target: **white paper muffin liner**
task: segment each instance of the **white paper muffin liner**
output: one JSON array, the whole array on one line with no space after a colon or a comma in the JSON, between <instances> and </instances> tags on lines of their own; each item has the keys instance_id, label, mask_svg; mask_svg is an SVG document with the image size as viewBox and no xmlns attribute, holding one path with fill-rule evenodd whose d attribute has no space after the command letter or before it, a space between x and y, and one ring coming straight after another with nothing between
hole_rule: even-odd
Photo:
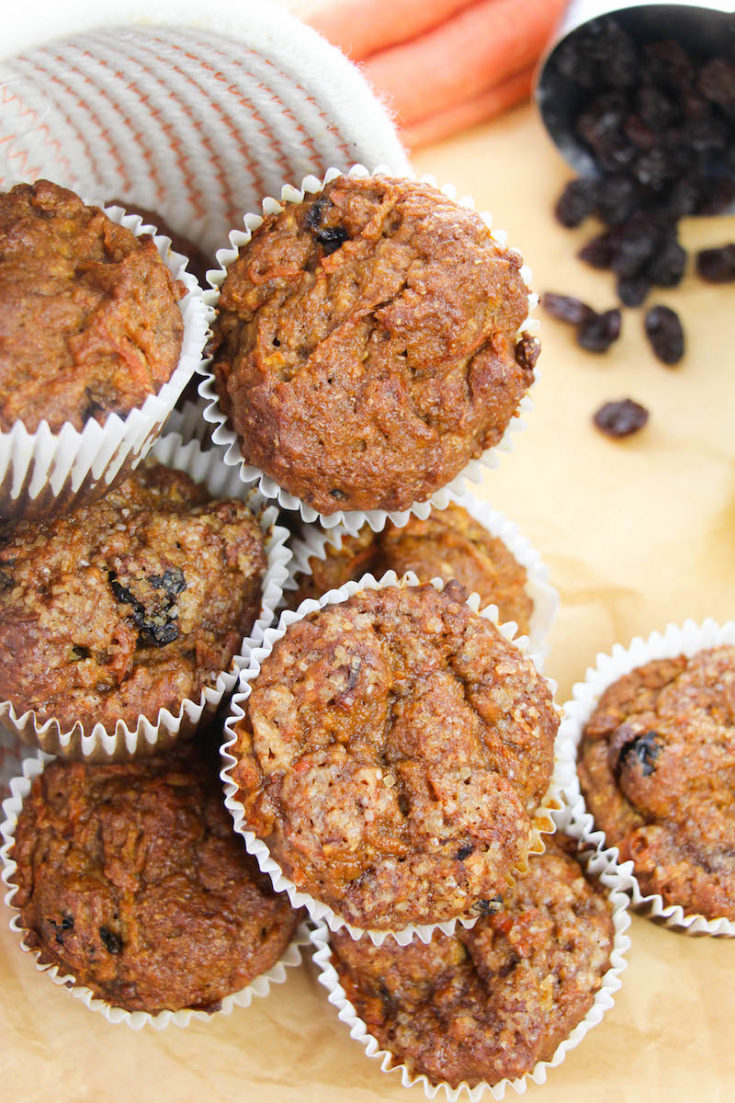
<instances>
[{"instance_id":1,"label":"white paper muffin liner","mask_svg":"<svg viewBox=\"0 0 735 1103\"><path fill-rule=\"evenodd\" d=\"M102 207L111 221L126 227L138 237L150 233L165 265L174 278L185 285L187 294L179 303L184 325L181 353L177 367L157 394L149 395L143 404L123 417L113 413L101 424L91 417L80 432L68 423L54 433L45 421L31 434L20 421L10 431L0 432L0 516L7 518L52 516L99 497L114 480L136 465L149 450L194 371L201 366L205 342L213 314L195 277L186 270L187 258L173 251L169 238L155 233L155 228L144 223L140 215L127 215L120 206Z\"/></svg>"},{"instance_id":2,"label":"white paper muffin liner","mask_svg":"<svg viewBox=\"0 0 735 1103\"><path fill-rule=\"evenodd\" d=\"M357 593L367 589L377 590L393 586L418 586L416 574L408 572L399 579L394 571L387 571L379 581L367 573L358 582L352 581L315 599L305 599L296 611L284 610L277 626L266 630L262 646L253 649L248 667L241 672L238 690L232 697L229 715L225 723L224 742L221 749L223 768L221 773L225 794L225 803L232 815L235 829L243 837L247 849L257 860L261 871L269 875L276 891L286 891L294 908L305 907L314 922L324 922L334 932L344 927L354 939L366 935L378 947L390 936L400 945L405 945L415 936L427 943L436 929L452 935L458 922L467 929L475 925L478 915L463 915L442 922L421 924L411 923L398 930L365 929L348 922L327 904L300 890L272 857L266 844L246 827L244 807L237 797L238 788L231 778L231 771L238 761L229 751L236 741L235 726L245 714L244 707L264 661L291 625L322 608L343 602ZM552 812L561 807L561 777L558 772L557 757L558 733L552 775L545 796L531 817L532 826L530 854L544 852L543 834L551 834L556 830ZM473 592L466 602L472 610L493 623L504 637L511 642L540 670L538 657L528 651L528 637L515 637L516 625L512 622L499 624L497 606L491 605L481 610L479 595ZM430 584L440 593L444 588L444 582L436 577ZM553 698L557 687L552 679L544 677Z\"/></svg>"},{"instance_id":3,"label":"white paper muffin liner","mask_svg":"<svg viewBox=\"0 0 735 1103\"><path fill-rule=\"evenodd\" d=\"M155 443L151 452L159 462L186 472L196 482L204 485L215 498L233 497L244 501L259 522L264 538L267 563L260 614L227 671L220 672L215 683L203 688L198 700L184 699L175 714L162 707L154 720L140 715L137 725L132 728L119 719L111 732L100 721L84 733L80 721L63 729L55 718L41 719L33 709L19 714L11 701L0 701L0 722L17 732L24 741L65 758L107 762L129 758L139 750L168 747L179 737L190 733L214 713L225 695L235 687L241 669L247 665L251 649L262 642L266 629L273 623L289 571L290 553L287 530L277 524L277 509L253 488L246 488L234 470L223 463L222 449L213 446L205 452L195 440L184 444L178 434L167 434Z\"/></svg>"},{"instance_id":4,"label":"white paper muffin liner","mask_svg":"<svg viewBox=\"0 0 735 1103\"><path fill-rule=\"evenodd\" d=\"M463 493L467 479L479 483L484 470L498 466L500 453L513 450L512 436L525 427L521 415L532 410L533 405L527 393L521 400L518 414L511 419L500 442L466 465L455 478L425 501L413 503L410 508L402 511L368 510L340 510L325 516L281 487L275 480L244 460L237 435L219 404L213 379L200 383L199 393L208 403L204 416L215 428L212 435L215 442L228 448L226 463L238 466L242 480L250 484L256 483L266 498L275 498L283 509L299 510L302 519L308 523L318 520L327 530L341 524L354 533L367 521L375 531L380 531L389 519L398 526L405 524L412 513L425 519L433 506L444 509L451 493ZM356 164L346 172L331 166L321 180L312 175L305 176L299 189L288 183L282 187L280 200L269 196L262 200L262 215L247 212L243 217L243 229L233 229L229 235L230 245L217 251L216 255L220 268L207 273L211 289L203 294L209 307L216 308L228 266L237 258L240 248L249 242L253 232L261 225L264 216L282 211L285 204L302 202L305 196L318 194L329 182L341 175L354 178L380 174L399 175L383 165L370 172L364 165ZM530 290L531 269L523 264L520 273L528 290L528 315L518 328L517 337L524 333L535 334L539 327L538 320L529 315L538 303L538 296ZM492 217L485 211L479 215L491 231L492 241L503 248L507 240L506 231L492 229ZM450 199L456 200L456 189L450 184L438 189ZM476 205L470 196L458 200L459 205L474 210ZM424 175L420 181L436 187L434 176ZM534 377L540 378L537 368Z\"/></svg>"},{"instance_id":5,"label":"white paper muffin liner","mask_svg":"<svg viewBox=\"0 0 735 1103\"><path fill-rule=\"evenodd\" d=\"M64 988L73 997L79 999L91 1010L102 1014L112 1024L124 1023L136 1031L147 1025L159 1030L171 1025L185 1027L193 1020L206 1022L220 1014L229 1014L237 1007L247 1008L254 998L267 996L272 984L282 984L287 978L286 970L301 963L302 949L309 941L309 932L305 923L301 923L287 949L276 964L245 987L223 998L218 1011L208 1012L198 1009L164 1010L156 1014L138 1011L132 1012L96 997L89 987L77 984L74 975L66 972L60 965L41 963L41 951L25 944L26 929L22 925L20 912L13 903L18 888L13 879L17 866L11 855L15 840L15 830L24 800L30 791L33 779L42 773L46 764L54 758L39 751L36 755L25 759L21 776L13 778L10 784L10 795L2 804L4 820L0 827L3 844L0 848L0 859L2 863L2 879L7 888L4 899L14 912L9 924L11 930L22 935L21 950L33 954L38 972L44 972L58 986Z\"/></svg>"},{"instance_id":6,"label":"white paper muffin liner","mask_svg":"<svg viewBox=\"0 0 735 1103\"><path fill-rule=\"evenodd\" d=\"M399 1074L403 1088L409 1088L419 1084L430 1101L442 1092L451 1103L465 1097L475 1103L486 1093L496 1100L502 1100L509 1088L523 1095L531 1081L539 1085L545 1083L549 1069L557 1067L614 1004L614 994L621 986L620 976L627 965L625 955L630 947L628 879L617 866L610 852L596 849L585 860L588 873L597 878L609 890L614 934L609 967L586 1015L559 1045L550 1060L539 1062L524 1076L512 1080L506 1078L492 1085L484 1082L471 1087L466 1081L454 1088L445 1082L434 1083L424 1074L412 1074L399 1058L384 1048L368 1029L347 997L331 958L330 933L326 924L321 921L311 933L311 941L314 948L313 962L319 971L318 981L327 989L329 1002L337 1008L339 1020L347 1026L351 1037L362 1045L367 1056L380 1061L381 1072ZM566 806L553 814L558 829L579 840L583 833L571 822L571 809Z\"/></svg>"},{"instance_id":7,"label":"white paper muffin liner","mask_svg":"<svg viewBox=\"0 0 735 1103\"><path fill-rule=\"evenodd\" d=\"M571 807L571 822L591 845L606 847L605 833L596 827L593 817L587 810L580 788L576 767L577 752L583 730L602 694L611 684L634 669L654 659L671 658L683 654L690 658L698 651L726 644L735 644L735 620L720 625L709 617L699 625L689 618L680 626L670 623L663 633L654 630L646 640L636 636L627 648L615 643L611 653L597 654L595 666L588 669L584 681L573 686L571 699L563 706L563 718L559 733L560 763L560 777L566 799ZM698 913L688 913L678 904L665 904L660 894L644 894L636 877L634 862L620 862L620 869L629 877L633 908L665 926L694 935L702 934L735 937L735 922L726 918L709 919ZM619 861L618 847L612 846L608 851Z\"/></svg>"},{"instance_id":8,"label":"white paper muffin liner","mask_svg":"<svg viewBox=\"0 0 735 1103\"><path fill-rule=\"evenodd\" d=\"M538 552L528 539L520 533L517 525L485 501L479 500L469 492L449 495L449 501L462 507L494 536L502 541L516 560L527 572L526 592L533 602L533 611L529 622L528 647L542 662L548 652L548 636L559 606L559 595L549 581L549 573ZM328 530L315 526L302 529L302 536L292 541L293 558L291 563L290 576L284 589L288 592L298 588L297 575L311 576L310 560L314 557L324 560L328 546L340 550L343 537L350 532L343 524Z\"/></svg>"}]
</instances>

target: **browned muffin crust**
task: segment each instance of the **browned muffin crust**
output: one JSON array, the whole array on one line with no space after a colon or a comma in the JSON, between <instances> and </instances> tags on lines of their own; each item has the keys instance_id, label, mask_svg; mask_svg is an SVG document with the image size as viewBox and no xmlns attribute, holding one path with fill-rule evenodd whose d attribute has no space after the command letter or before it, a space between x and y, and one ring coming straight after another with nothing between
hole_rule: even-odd
<instances>
[{"instance_id":1,"label":"browned muffin crust","mask_svg":"<svg viewBox=\"0 0 735 1103\"><path fill-rule=\"evenodd\" d=\"M215 500L184 473L147 461L131 477L94 504L50 521L9 523L0 530L0 699L12 701L17 713L34 708L42 719L56 717L63 729L79 721L88 732L98 720L112 731L118 718L134 729L141 713L154 721L162 706L176 714L184 698L199 699L200 691L226 669L259 614L266 561L261 528L244 503L235 499Z\"/></svg>"},{"instance_id":2,"label":"browned muffin crust","mask_svg":"<svg viewBox=\"0 0 735 1103\"><path fill-rule=\"evenodd\" d=\"M216 749L207 747L199 737L193 744L180 744L168 753L117 765L52 762L34 782L20 814L12 856L19 866L12 880L20 887L13 902L20 910L27 944L40 950L42 963L57 963L100 998L131 1011L156 1012L189 1008L217 1011L223 998L241 989L280 959L300 919L284 895L276 894L234 832L223 802Z\"/></svg>"},{"instance_id":3,"label":"browned muffin crust","mask_svg":"<svg viewBox=\"0 0 735 1103\"><path fill-rule=\"evenodd\" d=\"M463 588L452 581L441 594L429 586L368 590L292 625L264 662L237 728L232 775L245 808L246 824L263 839L289 879L359 927L398 930L413 922L439 922L486 905L488 899L505 890L513 869L525 863L531 835L530 815L549 785L558 720L548 688L531 663L488 622L467 608Z\"/></svg>"},{"instance_id":4,"label":"browned muffin crust","mask_svg":"<svg viewBox=\"0 0 735 1103\"><path fill-rule=\"evenodd\" d=\"M735 920L735 646L725 646L700 651L691 658L683 656L649 662L619 679L606 690L586 726L579 751L578 771L583 794L598 826L606 832L608 843L620 847L621 860L632 859L643 894L659 893L667 904L680 904L686 912Z\"/></svg>"},{"instance_id":5,"label":"browned muffin crust","mask_svg":"<svg viewBox=\"0 0 735 1103\"><path fill-rule=\"evenodd\" d=\"M311 575L297 575L298 590L289 595L289 607L296 608L304 598L317 598L330 589L337 588L369 572L379 579L387 570L395 570L399 577L407 571L413 571L422 583L438 577L446 582L453 578L460 582L468 592L478 592L482 608L491 603L497 604L501 622L516 621L520 633L527 634L534 603L526 590L527 570L517 561L502 540L494 536L462 507L454 503L444 510L434 509L425 521L413 516L401 528L389 522L381 533L374 533L367 522L355 536L345 535L339 550L327 543L323 559L315 556L309 560Z\"/></svg>"},{"instance_id":6,"label":"browned muffin crust","mask_svg":"<svg viewBox=\"0 0 735 1103\"><path fill-rule=\"evenodd\" d=\"M319 194L267 217L229 269L221 289L213 365L220 402L240 437L244 457L324 515L343 509L401 509L426 498L455 477L468 461L499 441L533 378L538 342L516 334L529 309L519 254L497 246L482 219L425 183L379 176L360 179L339 177Z\"/></svg>"},{"instance_id":7,"label":"browned muffin crust","mask_svg":"<svg viewBox=\"0 0 735 1103\"><path fill-rule=\"evenodd\" d=\"M531 858L529 870L496 906L496 913L482 916L471 930L458 930L451 938L436 930L428 946L416 940L404 948L388 939L380 949L364 938L356 942L344 933L331 934L332 960L350 1002L373 1036L415 1075L423 1073L434 1083L445 1081L455 1088L464 1080L471 1086L483 1081L492 1084L530 1072L538 1061L547 1061L589 1009L608 969L614 934L611 904L598 882L587 881L578 863L553 842L545 854Z\"/></svg>"},{"instance_id":8,"label":"browned muffin crust","mask_svg":"<svg viewBox=\"0 0 735 1103\"><path fill-rule=\"evenodd\" d=\"M32 185L22 183L0 197L0 312L3 322L0 338L0 429L7 431L19 420L33 433L44 419L55 432L68 422L80 431L91 417L102 423L111 412L124 416L159 390L177 367L183 338L183 318L176 301L186 292L182 284L173 281L149 234L137 239L131 231L112 222L99 208L86 206L75 193L41 179Z\"/></svg>"}]
</instances>

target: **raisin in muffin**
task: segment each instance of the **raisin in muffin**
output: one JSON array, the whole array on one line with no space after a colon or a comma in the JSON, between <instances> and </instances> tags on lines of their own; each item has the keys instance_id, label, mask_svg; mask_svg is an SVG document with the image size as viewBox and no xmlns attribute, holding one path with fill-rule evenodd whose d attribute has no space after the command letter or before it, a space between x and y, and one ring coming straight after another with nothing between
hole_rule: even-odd
<instances>
[{"instance_id":1,"label":"raisin in muffin","mask_svg":"<svg viewBox=\"0 0 735 1103\"><path fill-rule=\"evenodd\" d=\"M460 582L468 592L478 592L482 608L492 603L498 606L500 622L515 621L521 634L528 634L533 602L527 590L527 571L515 558L501 539L494 536L461 506L451 503L445 510L434 509L426 521L412 515L402 528L389 522L381 532L375 534L367 523L356 535L344 534L339 549L327 543L323 558L314 555L309 561L310 575L296 574L297 591L289 596L289 607L296 608L304 598L317 598L330 589L337 588L369 572L379 579L387 570L394 570L399 577L408 571L414 572L423 583L437 577L446 582L453 578Z\"/></svg>"},{"instance_id":2,"label":"raisin in muffin","mask_svg":"<svg viewBox=\"0 0 735 1103\"><path fill-rule=\"evenodd\" d=\"M177 713L184 698L196 699L227 668L259 614L266 560L261 529L243 501L214 499L184 473L147 460L133 475L94 504L49 521L23 521L3 526L0 535L0 698L11 702L18 715L33 708L40 720L57 718L62 731L78 722L87 733L99 721L112 732L119 718L134 730L141 714L154 722L161 707Z\"/></svg>"},{"instance_id":3,"label":"raisin in muffin","mask_svg":"<svg viewBox=\"0 0 735 1103\"><path fill-rule=\"evenodd\" d=\"M519 254L500 247L481 218L423 182L378 176L336 178L319 193L267 216L228 268L219 299L213 368L220 404L237 432L244 458L322 514L354 509L405 509L450 482L471 459L499 442L532 379L539 343L518 333L529 309Z\"/></svg>"},{"instance_id":4,"label":"raisin in muffin","mask_svg":"<svg viewBox=\"0 0 735 1103\"><path fill-rule=\"evenodd\" d=\"M685 655L648 662L617 680L604 692L585 727L577 758L581 790L598 827L606 833L608 844L618 846L622 860L631 859L643 894L659 894L667 905L678 904L687 912L735 920L735 646L727 645L700 651L688 659Z\"/></svg>"},{"instance_id":5,"label":"raisin in muffin","mask_svg":"<svg viewBox=\"0 0 735 1103\"><path fill-rule=\"evenodd\" d=\"M346 996L372 1036L415 1076L423 1073L434 1083L495 1084L505 1078L515 1079L531 1071L538 1062L550 1060L558 1046L588 1012L609 965L614 936L611 902L599 882L587 880L574 856L571 840L552 841L544 854L530 859L529 870L505 895L494 900L471 930L458 929L451 937L436 930L428 945L416 940L403 948L388 940L380 949L365 938L354 940L341 931L330 936L333 963Z\"/></svg>"},{"instance_id":6,"label":"raisin in muffin","mask_svg":"<svg viewBox=\"0 0 735 1103\"><path fill-rule=\"evenodd\" d=\"M429 585L366 590L293 623L262 663L228 749L237 761L229 773L244 809L244 826L257 834L297 888L330 906L340 917L361 928L399 931L414 923L435 923L457 917L506 889L514 869L524 866L534 836L531 817L550 781L558 720L548 687L531 662L488 621L469 610L464 589L452 581L440 594Z\"/></svg>"},{"instance_id":7,"label":"raisin in muffin","mask_svg":"<svg viewBox=\"0 0 735 1103\"><path fill-rule=\"evenodd\" d=\"M21 184L0 196L0 308L4 326L0 342L0 430L7 431L19 420L29 432L35 432L43 420L56 432L67 422L80 431L91 417L102 423L111 412L124 416L158 391L177 368L185 324L177 302L184 294L184 286L174 280L161 259L151 235L135 236L130 230L111 221L99 208L86 206L76 194L44 179L32 184Z\"/></svg>"},{"instance_id":8,"label":"raisin in muffin","mask_svg":"<svg viewBox=\"0 0 735 1103\"><path fill-rule=\"evenodd\" d=\"M123 764L101 765L52 761L34 781L19 816L10 857L18 864L11 881L19 887L12 904L20 910L26 945L39 951L41 963L54 964L113 1006L152 1013L190 1008L216 1012L225 997L236 992L273 966L288 946L300 918L283 895L278 895L244 849L222 800L216 743L201 736L161 754Z\"/></svg>"}]
</instances>

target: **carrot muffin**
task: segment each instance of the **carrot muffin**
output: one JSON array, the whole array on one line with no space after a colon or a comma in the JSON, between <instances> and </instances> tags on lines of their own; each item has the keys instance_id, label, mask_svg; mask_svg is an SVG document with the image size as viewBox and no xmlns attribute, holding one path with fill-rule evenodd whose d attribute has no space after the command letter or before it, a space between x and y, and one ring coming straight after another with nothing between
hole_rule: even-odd
<instances>
[{"instance_id":1,"label":"carrot muffin","mask_svg":"<svg viewBox=\"0 0 735 1103\"><path fill-rule=\"evenodd\" d=\"M68 422L79 431L90 417L102 423L111 412L124 416L160 390L178 364L185 325L177 301L184 293L183 285L174 281L161 259L151 236L136 237L131 231L111 221L99 208L86 206L76 194L44 179L32 184L21 184L0 196L0 313L4 321L0 338L0 430L8 431L18 420L32 433L44 420L54 432Z\"/></svg>"},{"instance_id":2,"label":"carrot muffin","mask_svg":"<svg viewBox=\"0 0 735 1103\"><path fill-rule=\"evenodd\" d=\"M439 576L445 582L454 577L469 592L479 592L482 608L491 603L498 605L500 621L515 621L522 635L528 632L533 602L526 589L527 573L500 539L494 536L459 505L453 504L443 510L434 509L426 521L412 515L406 526L399 527L389 522L382 532L375 534L367 523L356 536L344 535L339 551L332 545L326 545L324 558L312 557L309 561L312 575L297 575L298 589L290 598L291 607L295 608L308 596L317 598L330 589L337 588L369 571L378 579L391 568L400 576L412 570L423 583Z\"/></svg>"},{"instance_id":3,"label":"carrot muffin","mask_svg":"<svg viewBox=\"0 0 735 1103\"><path fill-rule=\"evenodd\" d=\"M613 683L604 693L583 732L578 764L581 788L597 826L605 832L609 844L619 847L622 860L631 859L643 894L659 894L667 905L678 904L687 912L735 920L735 646L725 645L685 656L648 662Z\"/></svg>"},{"instance_id":4,"label":"carrot muffin","mask_svg":"<svg viewBox=\"0 0 735 1103\"><path fill-rule=\"evenodd\" d=\"M525 863L532 835L530 814L545 792L551 775L557 719L549 689L535 667L487 621L468 609L464 588L452 581L441 594L428 585L367 590L291 625L262 665L236 729L231 776L245 810L245 826L256 833L296 887L330 906L338 915L359 927L397 931L412 923L435 923L486 907L488 899L505 892L513 870Z\"/></svg>"},{"instance_id":5,"label":"carrot muffin","mask_svg":"<svg viewBox=\"0 0 735 1103\"><path fill-rule=\"evenodd\" d=\"M364 938L356 941L343 931L331 935L332 961L347 997L373 1037L415 1076L424 1073L432 1083L493 1083L530 1073L538 1061L549 1061L557 1048L589 1010L609 965L614 933L610 901L598 882L587 881L577 861L552 841L544 855L531 858L529 871L469 930L458 929L450 938L437 930L427 946L416 939L404 948L388 940L380 949Z\"/></svg>"},{"instance_id":6,"label":"carrot muffin","mask_svg":"<svg viewBox=\"0 0 735 1103\"><path fill-rule=\"evenodd\" d=\"M94 504L53 520L8 524L0 529L0 699L11 701L17 714L33 708L41 719L57 718L63 731L78 721L87 732L99 721L112 731L120 718L133 730L141 713L154 721L161 707L176 713L184 698L198 699L202 689L227 668L259 614L266 561L261 528L242 500L216 500L182 472L146 460L131 477Z\"/></svg>"},{"instance_id":7,"label":"carrot muffin","mask_svg":"<svg viewBox=\"0 0 735 1103\"><path fill-rule=\"evenodd\" d=\"M281 958L300 919L284 895L278 895L245 851L223 803L215 745L199 738L159 755L114 766L52 761L35 781L19 815L11 856L18 866L12 881L20 887L12 902L20 910L26 945L39 950L42 963L56 964L101 999L130 1011L156 1012L192 1008L215 1012L223 998L242 989Z\"/></svg>"},{"instance_id":8,"label":"carrot muffin","mask_svg":"<svg viewBox=\"0 0 735 1103\"><path fill-rule=\"evenodd\" d=\"M499 247L481 218L425 183L379 176L335 179L320 192L267 217L230 267L222 285L215 334L214 372L220 403L239 436L244 458L324 515L343 509L405 509L452 480L469 461L500 440L532 379L539 343L517 333L529 309L519 254Z\"/></svg>"}]
</instances>

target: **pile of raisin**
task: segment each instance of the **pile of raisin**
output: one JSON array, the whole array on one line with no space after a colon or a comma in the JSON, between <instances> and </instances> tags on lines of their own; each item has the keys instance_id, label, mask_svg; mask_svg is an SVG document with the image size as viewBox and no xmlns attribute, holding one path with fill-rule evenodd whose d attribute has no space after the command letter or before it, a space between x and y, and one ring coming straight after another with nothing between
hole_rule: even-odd
<instances>
[{"instance_id":1,"label":"pile of raisin","mask_svg":"<svg viewBox=\"0 0 735 1103\"><path fill-rule=\"evenodd\" d=\"M597 175L573 180L566 186L554 209L560 223L574 228L595 214L605 228L583 246L578 256L592 267L613 271L618 299L626 307L641 306L653 287L671 288L680 284L688 258L678 239L678 220L689 215L722 213L735 199L735 61L725 56L695 60L673 39L638 43L611 19L597 19L560 44L550 63L579 95L572 128L594 162ZM578 344L592 352L604 352L617 339L622 324L619 309L598 314L578 298L548 293L542 301L547 313L576 327ZM679 318L672 309L658 305L647 311L643 328L656 357L665 365L674 366L684 355L685 337ZM598 428L612 436L626 436L644 426L649 414L639 404L626 400L604 405L593 418ZM713 283L735 282L735 243L699 252L695 268L701 278Z\"/></svg>"},{"instance_id":2,"label":"pile of raisin","mask_svg":"<svg viewBox=\"0 0 735 1103\"><path fill-rule=\"evenodd\" d=\"M584 92L574 124L575 134L594 159L599 176L571 181L556 204L557 219L565 226L574 227L595 213L607 228L583 247L579 256L594 267L609 269L616 275L618 297L625 306L640 306L653 286L672 288L682 280L687 255L678 240L678 220L690 214L720 214L735 198L735 60L714 57L697 65L677 42L667 40L638 45L613 20L595 20L560 45L553 60L560 74Z\"/></svg>"}]
</instances>

